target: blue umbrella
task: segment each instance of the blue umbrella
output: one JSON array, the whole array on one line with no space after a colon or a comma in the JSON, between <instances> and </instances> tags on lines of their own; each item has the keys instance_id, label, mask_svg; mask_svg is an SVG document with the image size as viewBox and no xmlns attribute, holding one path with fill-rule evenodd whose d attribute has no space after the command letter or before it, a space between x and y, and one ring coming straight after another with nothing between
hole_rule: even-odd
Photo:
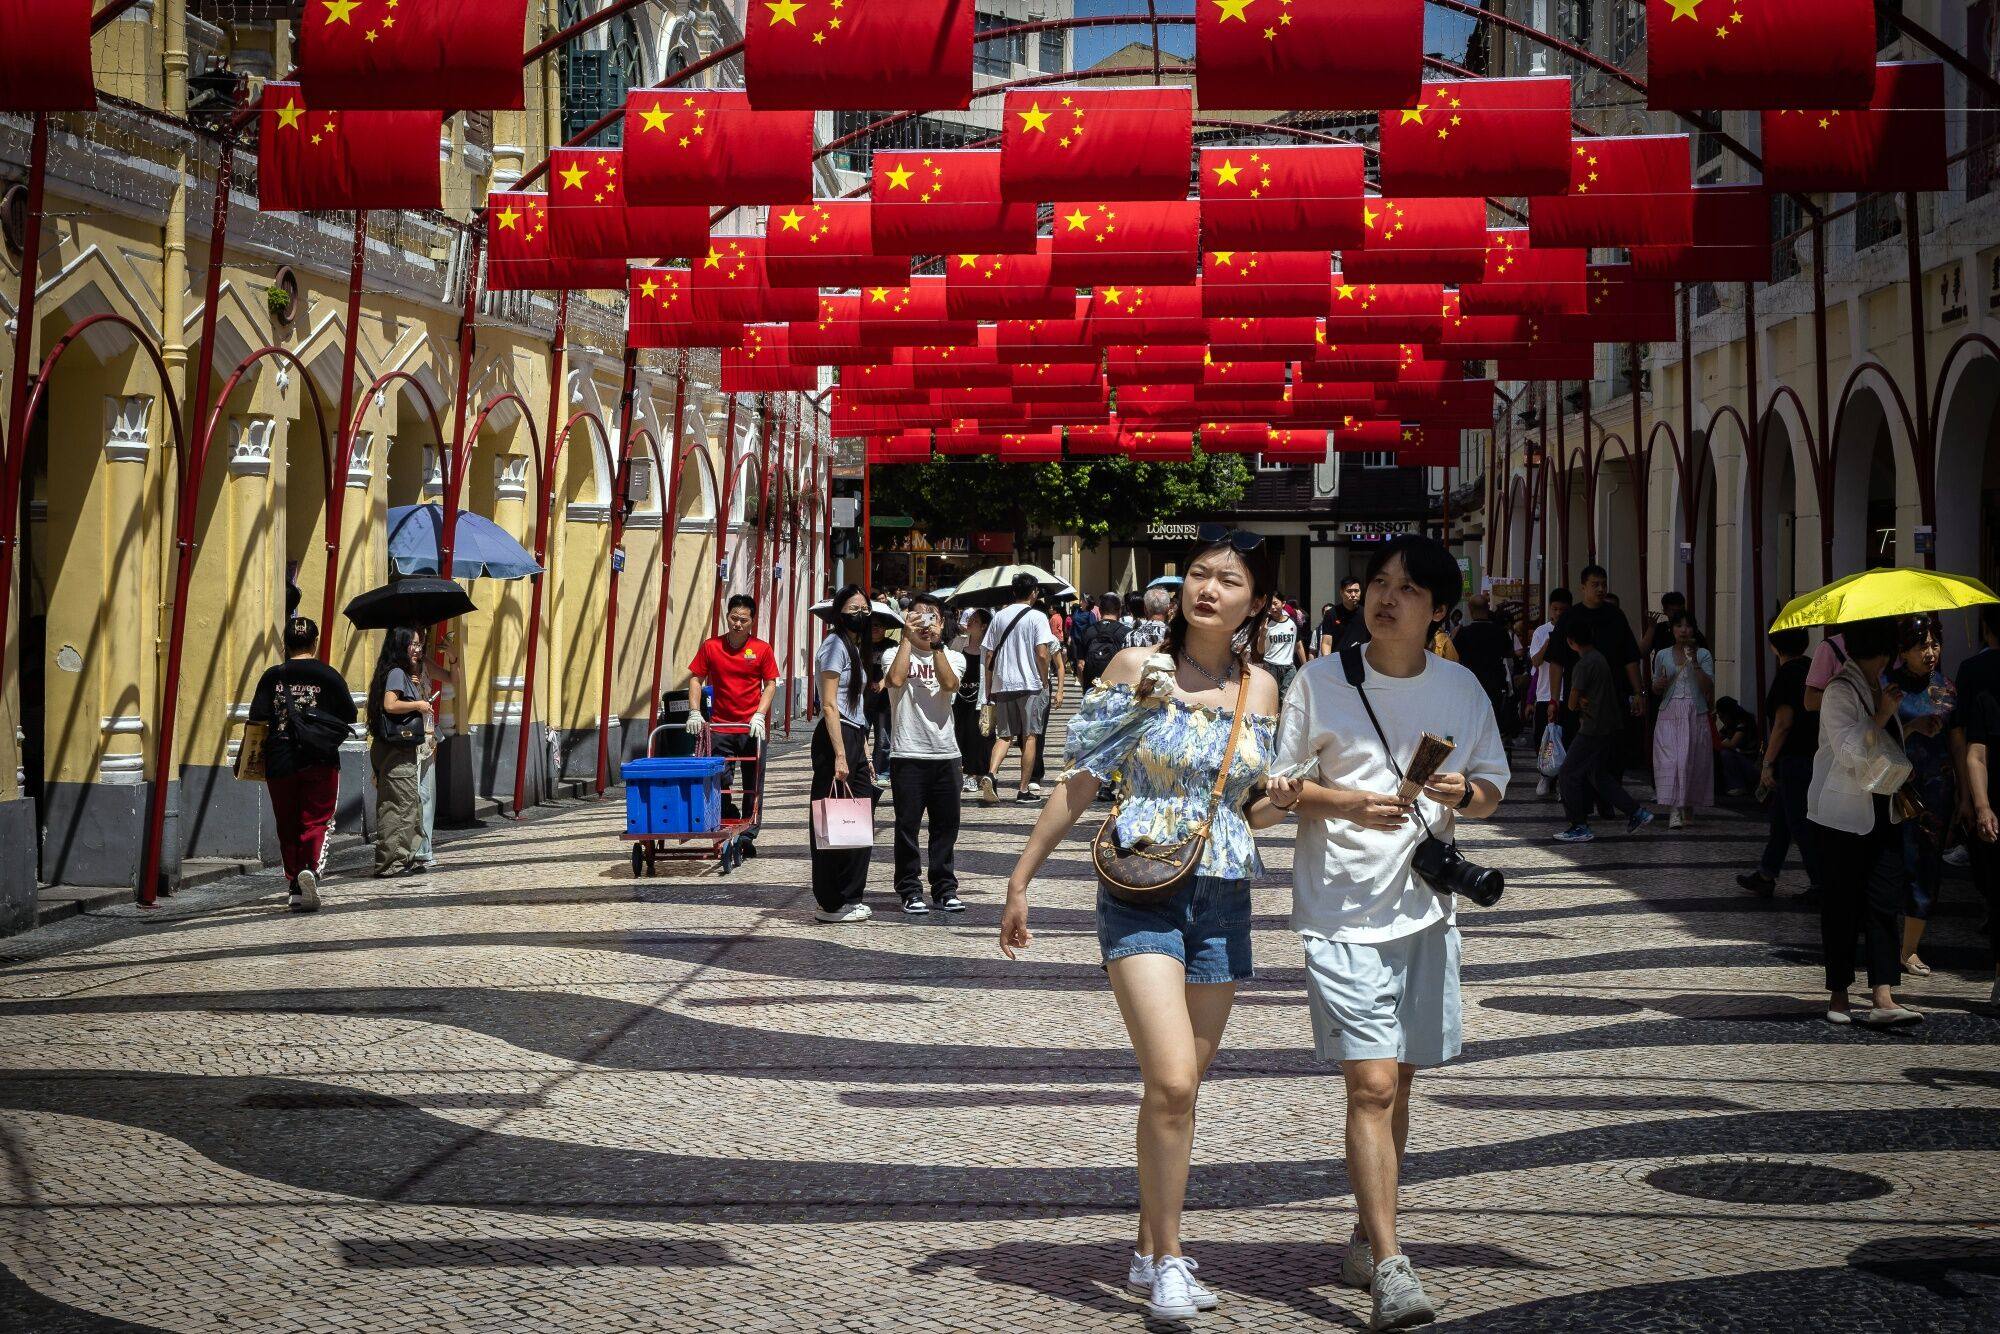
<instances>
[{"instance_id":1,"label":"blue umbrella","mask_svg":"<svg viewBox=\"0 0 2000 1334\"><path fill-rule=\"evenodd\" d=\"M462 511L457 515L452 577L514 580L544 571L529 552L494 522L476 514ZM389 560L394 571L401 575L437 574L439 560L439 535L443 523L442 508L436 504L391 507L387 512Z\"/></svg>"},{"instance_id":2,"label":"blue umbrella","mask_svg":"<svg viewBox=\"0 0 2000 1334\"><path fill-rule=\"evenodd\" d=\"M1184 584L1183 576L1173 575L1165 575L1156 578L1147 585L1148 589L1155 588L1165 588L1178 589Z\"/></svg>"}]
</instances>

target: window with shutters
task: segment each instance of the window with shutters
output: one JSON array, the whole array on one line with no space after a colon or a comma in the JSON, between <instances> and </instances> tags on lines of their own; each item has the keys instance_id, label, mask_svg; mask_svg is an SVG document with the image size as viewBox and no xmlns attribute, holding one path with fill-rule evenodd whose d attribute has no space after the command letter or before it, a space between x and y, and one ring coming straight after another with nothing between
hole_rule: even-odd
<instances>
[{"instance_id":1,"label":"window with shutters","mask_svg":"<svg viewBox=\"0 0 2000 1334\"><path fill-rule=\"evenodd\" d=\"M977 42L974 48L974 66L976 72L1000 75L1008 75L1014 66L1026 64L1026 41L1023 35L1015 34L1007 37ZM982 33L1015 25L1015 20L1003 15L975 12L975 30Z\"/></svg>"}]
</instances>

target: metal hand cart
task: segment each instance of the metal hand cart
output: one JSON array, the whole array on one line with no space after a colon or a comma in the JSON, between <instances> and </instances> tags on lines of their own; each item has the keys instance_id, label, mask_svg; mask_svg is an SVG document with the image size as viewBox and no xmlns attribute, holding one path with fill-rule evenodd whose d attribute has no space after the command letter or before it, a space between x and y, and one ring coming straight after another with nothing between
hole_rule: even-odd
<instances>
[{"instance_id":1,"label":"metal hand cart","mask_svg":"<svg viewBox=\"0 0 2000 1334\"><path fill-rule=\"evenodd\" d=\"M724 817L716 829L689 833L623 833L620 840L632 843L631 858L634 876L656 877L660 861L698 861L713 857L724 876L746 859L746 844L760 832L767 744L753 741L750 754L713 756L714 733L749 736L749 724L709 723L705 727L696 746L696 756L719 758L727 765L740 766L732 772L725 768L725 789L734 786L741 814L734 818ZM648 758L667 758L667 742L675 728L657 727L648 738ZM743 781L744 767L755 765L755 787Z\"/></svg>"}]
</instances>

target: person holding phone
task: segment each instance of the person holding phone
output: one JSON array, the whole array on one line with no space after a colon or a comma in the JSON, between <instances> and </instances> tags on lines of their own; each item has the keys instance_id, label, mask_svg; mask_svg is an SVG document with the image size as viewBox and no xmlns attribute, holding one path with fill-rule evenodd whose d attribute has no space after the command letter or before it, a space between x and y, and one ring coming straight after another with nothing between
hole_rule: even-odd
<instances>
[{"instance_id":1,"label":"person holding phone","mask_svg":"<svg viewBox=\"0 0 2000 1334\"><path fill-rule=\"evenodd\" d=\"M942 601L927 592L913 595L899 646L881 655L891 714L890 782L895 812L895 887L907 915L928 914L919 862L919 832L927 816L930 823L928 874L931 901L942 912L962 912L953 860L961 813L961 752L955 727L954 702L967 664L964 655L943 645L944 613Z\"/></svg>"}]
</instances>

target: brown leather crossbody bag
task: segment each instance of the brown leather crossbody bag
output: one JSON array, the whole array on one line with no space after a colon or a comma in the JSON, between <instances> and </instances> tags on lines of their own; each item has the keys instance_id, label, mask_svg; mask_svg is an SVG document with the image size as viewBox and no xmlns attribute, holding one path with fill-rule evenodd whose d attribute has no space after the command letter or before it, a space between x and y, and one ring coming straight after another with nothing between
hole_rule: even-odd
<instances>
[{"instance_id":1,"label":"brown leather crossbody bag","mask_svg":"<svg viewBox=\"0 0 2000 1334\"><path fill-rule=\"evenodd\" d=\"M1114 899L1138 906L1154 906L1170 899L1190 883L1197 872L1234 760L1243 724L1250 668L1243 666L1230 734L1203 819L1188 838L1178 843L1125 846L1118 841L1117 826L1122 800L1102 823L1092 843L1092 861L1100 883Z\"/></svg>"}]
</instances>

